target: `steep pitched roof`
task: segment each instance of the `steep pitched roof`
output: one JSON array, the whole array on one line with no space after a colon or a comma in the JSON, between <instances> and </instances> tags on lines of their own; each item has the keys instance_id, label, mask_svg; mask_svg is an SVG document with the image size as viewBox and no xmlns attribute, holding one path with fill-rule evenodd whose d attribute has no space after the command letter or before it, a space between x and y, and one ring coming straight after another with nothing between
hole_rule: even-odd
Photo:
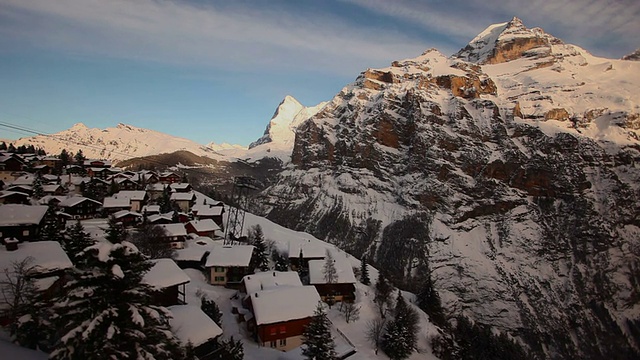
<instances>
[{"instance_id":1,"label":"steep pitched roof","mask_svg":"<svg viewBox=\"0 0 640 360\"><path fill-rule=\"evenodd\" d=\"M320 300L320 296L314 286L295 287L279 288L275 290L265 291L259 292L251 295L251 300L257 325L268 324L307 318L313 316L315 310Z\"/></svg>"},{"instance_id":2,"label":"steep pitched roof","mask_svg":"<svg viewBox=\"0 0 640 360\"><path fill-rule=\"evenodd\" d=\"M169 237L170 236L187 236L186 230L183 224L179 223L176 223L172 224L166 224L158 225L165 229Z\"/></svg>"},{"instance_id":3,"label":"steep pitched roof","mask_svg":"<svg viewBox=\"0 0 640 360\"><path fill-rule=\"evenodd\" d=\"M73 207L83 202L87 201L92 202L98 205L102 205L102 203L92 199L80 196L74 196L65 199L60 202L59 206L62 207Z\"/></svg>"},{"instance_id":4,"label":"steep pitched roof","mask_svg":"<svg viewBox=\"0 0 640 360\"><path fill-rule=\"evenodd\" d=\"M177 265L172 259L154 259L156 260L151 260L154 264L152 268L144 275L142 282L152 286L157 289L164 289L172 286L184 284L190 282L190 279L186 273L181 269Z\"/></svg>"},{"instance_id":5,"label":"steep pitched roof","mask_svg":"<svg viewBox=\"0 0 640 360\"><path fill-rule=\"evenodd\" d=\"M262 291L274 290L278 288L291 287L299 287L303 286L298 273L291 271L286 272L272 271L267 272L261 272L244 276L242 281L245 285L246 293L250 295Z\"/></svg>"},{"instance_id":6,"label":"steep pitched roof","mask_svg":"<svg viewBox=\"0 0 640 360\"><path fill-rule=\"evenodd\" d=\"M41 222L48 210L48 206L42 205L7 204L0 206L0 226L25 225L33 225L38 224Z\"/></svg>"},{"instance_id":7,"label":"steep pitched roof","mask_svg":"<svg viewBox=\"0 0 640 360\"><path fill-rule=\"evenodd\" d=\"M203 220L193 220L187 223L192 225L196 231L197 232L207 232L221 230L219 226L211 219L207 219Z\"/></svg>"},{"instance_id":8,"label":"steep pitched roof","mask_svg":"<svg viewBox=\"0 0 640 360\"><path fill-rule=\"evenodd\" d=\"M185 345L190 342L195 347L201 345L221 335L223 331L217 324L198 307L190 305L176 305L168 307L173 316L169 321L172 331L181 342Z\"/></svg>"},{"instance_id":9,"label":"steep pitched roof","mask_svg":"<svg viewBox=\"0 0 640 360\"><path fill-rule=\"evenodd\" d=\"M4 247L0 247L0 270L7 268L11 268L13 263L20 262L28 257L32 258L30 266L34 266L34 272L41 274L45 274L64 269L72 268L73 264L58 242L54 241L39 241L37 242L24 242L19 244L18 250L12 251L7 251Z\"/></svg>"},{"instance_id":10,"label":"steep pitched roof","mask_svg":"<svg viewBox=\"0 0 640 360\"><path fill-rule=\"evenodd\" d=\"M356 284L356 279L350 261L344 256L340 254L332 253L334 260L334 264L337 274L337 278L335 283L343 284L347 283ZM309 274L310 284L327 284L323 272L326 261L324 260L311 260L309 263Z\"/></svg>"}]
</instances>

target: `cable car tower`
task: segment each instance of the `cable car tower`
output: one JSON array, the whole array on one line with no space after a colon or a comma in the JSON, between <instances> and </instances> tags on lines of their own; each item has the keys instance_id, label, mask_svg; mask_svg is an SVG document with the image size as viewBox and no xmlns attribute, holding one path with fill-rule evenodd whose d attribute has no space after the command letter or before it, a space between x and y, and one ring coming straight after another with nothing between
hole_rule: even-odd
<instances>
[{"instance_id":1,"label":"cable car tower","mask_svg":"<svg viewBox=\"0 0 640 360\"><path fill-rule=\"evenodd\" d=\"M248 206L249 192L253 190L258 190L257 182L254 178L246 176L238 176L234 178L234 182L229 209L229 214L227 219L227 223L225 228L224 245L233 245L242 235L246 210L245 210Z\"/></svg>"}]
</instances>

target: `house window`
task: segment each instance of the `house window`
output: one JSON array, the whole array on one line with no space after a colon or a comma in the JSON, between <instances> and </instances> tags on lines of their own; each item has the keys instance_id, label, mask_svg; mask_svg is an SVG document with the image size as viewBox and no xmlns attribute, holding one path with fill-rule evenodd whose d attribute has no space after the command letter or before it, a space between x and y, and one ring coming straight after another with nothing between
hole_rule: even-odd
<instances>
[{"instance_id":1,"label":"house window","mask_svg":"<svg viewBox=\"0 0 640 360\"><path fill-rule=\"evenodd\" d=\"M216 276L215 278L214 276L214 281L217 282L223 282L225 281L225 277L221 276Z\"/></svg>"},{"instance_id":2,"label":"house window","mask_svg":"<svg viewBox=\"0 0 640 360\"><path fill-rule=\"evenodd\" d=\"M276 348L276 346L277 342L275 341L271 341L270 343L270 347L272 348Z\"/></svg>"},{"instance_id":3,"label":"house window","mask_svg":"<svg viewBox=\"0 0 640 360\"><path fill-rule=\"evenodd\" d=\"M286 338L282 339L280 339L279 342L279 346L286 346Z\"/></svg>"},{"instance_id":4,"label":"house window","mask_svg":"<svg viewBox=\"0 0 640 360\"><path fill-rule=\"evenodd\" d=\"M218 272L224 272L225 270L225 268L223 267L215 267L215 270L213 271Z\"/></svg>"},{"instance_id":5,"label":"house window","mask_svg":"<svg viewBox=\"0 0 640 360\"><path fill-rule=\"evenodd\" d=\"M286 326L280 326L279 331L280 334L285 334L286 332Z\"/></svg>"},{"instance_id":6,"label":"house window","mask_svg":"<svg viewBox=\"0 0 640 360\"><path fill-rule=\"evenodd\" d=\"M276 327L271 327L270 330L270 335L276 335L277 331Z\"/></svg>"},{"instance_id":7,"label":"house window","mask_svg":"<svg viewBox=\"0 0 640 360\"><path fill-rule=\"evenodd\" d=\"M25 236L29 236L29 230L23 230L22 235Z\"/></svg>"}]
</instances>

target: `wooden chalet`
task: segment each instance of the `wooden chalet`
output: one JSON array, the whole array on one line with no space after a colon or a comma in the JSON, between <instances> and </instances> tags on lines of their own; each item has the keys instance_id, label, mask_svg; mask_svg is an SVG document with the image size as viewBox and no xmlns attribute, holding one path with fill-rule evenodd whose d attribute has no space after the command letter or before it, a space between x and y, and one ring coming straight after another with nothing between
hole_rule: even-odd
<instances>
[{"instance_id":1,"label":"wooden chalet","mask_svg":"<svg viewBox=\"0 0 640 360\"><path fill-rule=\"evenodd\" d=\"M221 202L220 205L214 205L198 204L192 206L191 211L195 219L200 220L211 219L222 229L224 228L223 223L224 206Z\"/></svg>"},{"instance_id":2,"label":"wooden chalet","mask_svg":"<svg viewBox=\"0 0 640 360\"><path fill-rule=\"evenodd\" d=\"M150 184L146 185L146 188L145 188L150 200L155 200L161 198L163 194L164 190L167 185L160 183L153 183L155 184Z\"/></svg>"},{"instance_id":3,"label":"wooden chalet","mask_svg":"<svg viewBox=\"0 0 640 360\"><path fill-rule=\"evenodd\" d=\"M111 175L111 171L107 168L97 167L90 167L86 169L87 173L88 176L92 178L98 178L104 180L105 180Z\"/></svg>"},{"instance_id":4,"label":"wooden chalet","mask_svg":"<svg viewBox=\"0 0 640 360\"><path fill-rule=\"evenodd\" d=\"M193 190L192 186L188 183L170 183L169 186L172 192L183 193L188 193L192 191Z\"/></svg>"},{"instance_id":5,"label":"wooden chalet","mask_svg":"<svg viewBox=\"0 0 640 360\"><path fill-rule=\"evenodd\" d=\"M47 165L34 165L36 166L32 166L31 168L33 172L42 175L46 175L51 173L52 169L52 168Z\"/></svg>"},{"instance_id":6,"label":"wooden chalet","mask_svg":"<svg viewBox=\"0 0 640 360\"><path fill-rule=\"evenodd\" d=\"M30 204L30 195L19 191L0 191L0 204L23 204L27 205Z\"/></svg>"},{"instance_id":7,"label":"wooden chalet","mask_svg":"<svg viewBox=\"0 0 640 360\"><path fill-rule=\"evenodd\" d=\"M171 259L156 259L152 260L153 266L143 277L142 282L151 286L154 290L152 304L160 306L169 306L173 305L186 304L186 284L190 282L188 275Z\"/></svg>"},{"instance_id":8,"label":"wooden chalet","mask_svg":"<svg viewBox=\"0 0 640 360\"><path fill-rule=\"evenodd\" d=\"M83 162L82 166L86 169L91 168L110 168L111 166L111 161L107 160L92 159L88 159Z\"/></svg>"},{"instance_id":9,"label":"wooden chalet","mask_svg":"<svg viewBox=\"0 0 640 360\"><path fill-rule=\"evenodd\" d=\"M115 181L120 189L121 190L137 190L139 186L139 184L131 179L129 178L118 178L120 179L115 179Z\"/></svg>"},{"instance_id":10,"label":"wooden chalet","mask_svg":"<svg viewBox=\"0 0 640 360\"><path fill-rule=\"evenodd\" d=\"M92 199L80 196L73 196L65 199L59 202L58 207L62 209L66 213L70 215L75 219L83 219L92 218L97 216L102 206L102 203Z\"/></svg>"},{"instance_id":11,"label":"wooden chalet","mask_svg":"<svg viewBox=\"0 0 640 360\"><path fill-rule=\"evenodd\" d=\"M147 221L152 224L157 225L165 224L169 224L173 223L173 218L172 213L168 213L166 214L155 214L147 216Z\"/></svg>"},{"instance_id":12,"label":"wooden chalet","mask_svg":"<svg viewBox=\"0 0 640 360\"><path fill-rule=\"evenodd\" d=\"M195 234L201 236L213 238L218 236L222 236L221 229L213 220L209 219L203 220L193 220L186 223L185 227L188 234Z\"/></svg>"},{"instance_id":13,"label":"wooden chalet","mask_svg":"<svg viewBox=\"0 0 640 360\"><path fill-rule=\"evenodd\" d=\"M187 305L176 305L167 307L172 316L169 321L172 331L184 346L192 344L195 356L200 360L208 360L219 359L218 350L220 345L218 339L222 335L223 331L216 323L197 306Z\"/></svg>"},{"instance_id":14,"label":"wooden chalet","mask_svg":"<svg viewBox=\"0 0 640 360\"><path fill-rule=\"evenodd\" d=\"M52 215L48 217L49 207L44 205L7 204L0 206L0 239L14 238L22 242L24 241L37 240L43 227Z\"/></svg>"},{"instance_id":15,"label":"wooden chalet","mask_svg":"<svg viewBox=\"0 0 640 360\"><path fill-rule=\"evenodd\" d=\"M127 198L105 197L102 204L103 210L106 214L112 214L119 211L124 210L131 210L131 205L130 200L131 199Z\"/></svg>"},{"instance_id":16,"label":"wooden chalet","mask_svg":"<svg viewBox=\"0 0 640 360\"><path fill-rule=\"evenodd\" d=\"M159 174L159 181L164 184L169 184L178 183L180 182L182 178L177 174L173 172L165 172Z\"/></svg>"},{"instance_id":17,"label":"wooden chalet","mask_svg":"<svg viewBox=\"0 0 640 360\"><path fill-rule=\"evenodd\" d=\"M191 192L186 193L172 193L170 198L171 202L177 206L182 212L188 213L191 209L191 207L196 203L196 198L195 193Z\"/></svg>"},{"instance_id":18,"label":"wooden chalet","mask_svg":"<svg viewBox=\"0 0 640 360\"><path fill-rule=\"evenodd\" d=\"M300 264L303 269L308 269L308 265L309 261L314 260L323 260L326 255L326 248L319 246L313 244L309 242L295 243L290 242L288 251L291 269L295 271L299 270ZM300 263L300 259L302 259L302 264Z\"/></svg>"},{"instance_id":19,"label":"wooden chalet","mask_svg":"<svg viewBox=\"0 0 640 360\"><path fill-rule=\"evenodd\" d=\"M22 171L27 167L27 163L19 157L12 154L4 154L0 156L0 180L2 180L6 183L14 180L22 175Z\"/></svg>"},{"instance_id":20,"label":"wooden chalet","mask_svg":"<svg viewBox=\"0 0 640 360\"><path fill-rule=\"evenodd\" d=\"M63 195L67 192L66 191L61 185L57 184L51 184L47 185L43 185L43 192L47 195Z\"/></svg>"},{"instance_id":21,"label":"wooden chalet","mask_svg":"<svg viewBox=\"0 0 640 360\"><path fill-rule=\"evenodd\" d=\"M51 168L56 174L60 174L62 171L62 162L60 158L48 156L46 157L41 158L34 163L37 165L45 165Z\"/></svg>"},{"instance_id":22,"label":"wooden chalet","mask_svg":"<svg viewBox=\"0 0 640 360\"><path fill-rule=\"evenodd\" d=\"M19 192L32 196L33 194L33 190L31 185L21 184L11 184L6 187L5 191Z\"/></svg>"},{"instance_id":23,"label":"wooden chalet","mask_svg":"<svg viewBox=\"0 0 640 360\"><path fill-rule=\"evenodd\" d=\"M180 249L184 248L184 244L187 238L187 234L184 225L181 223L173 223L169 224L162 224L158 226L162 227L165 231L167 235L163 238L157 240L169 243L172 248L176 249Z\"/></svg>"},{"instance_id":24,"label":"wooden chalet","mask_svg":"<svg viewBox=\"0 0 640 360\"><path fill-rule=\"evenodd\" d=\"M125 199L123 198L129 199L130 205L130 210L132 211L141 212L142 208L146 204L148 200L148 196L145 191L141 190L122 190L112 196L117 199Z\"/></svg>"},{"instance_id":25,"label":"wooden chalet","mask_svg":"<svg viewBox=\"0 0 640 360\"><path fill-rule=\"evenodd\" d=\"M349 302L353 302L355 299L356 287L355 289L356 279L350 262L345 256L333 253L333 265L336 270L336 278L328 280L325 276L323 271L327 260L311 260L308 262L309 270L309 283L316 288L323 301L329 301L334 302L338 301Z\"/></svg>"},{"instance_id":26,"label":"wooden chalet","mask_svg":"<svg viewBox=\"0 0 640 360\"><path fill-rule=\"evenodd\" d=\"M130 227L138 225L142 220L142 216L140 213L134 212L127 210L122 210L112 214L113 218L117 223L121 223L125 227Z\"/></svg>"}]
</instances>

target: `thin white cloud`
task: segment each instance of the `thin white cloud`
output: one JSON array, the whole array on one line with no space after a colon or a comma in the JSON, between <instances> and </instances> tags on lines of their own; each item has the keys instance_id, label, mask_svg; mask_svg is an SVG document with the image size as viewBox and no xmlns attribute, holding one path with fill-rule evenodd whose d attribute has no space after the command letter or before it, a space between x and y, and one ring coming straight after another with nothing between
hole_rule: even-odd
<instances>
[{"instance_id":1,"label":"thin white cloud","mask_svg":"<svg viewBox=\"0 0 640 360\"><path fill-rule=\"evenodd\" d=\"M225 68L265 68L309 70L352 75L366 66L380 66L398 58L417 56L421 51L430 46L398 32L361 28L328 16L316 16L311 19L280 12L259 11L249 8L222 8L211 5L197 5L177 1L131 0L0 0L0 19L14 19L14 21L0 21L0 34L18 37L35 46L43 46L75 53L137 59L182 64L187 63Z\"/></svg>"}]
</instances>

